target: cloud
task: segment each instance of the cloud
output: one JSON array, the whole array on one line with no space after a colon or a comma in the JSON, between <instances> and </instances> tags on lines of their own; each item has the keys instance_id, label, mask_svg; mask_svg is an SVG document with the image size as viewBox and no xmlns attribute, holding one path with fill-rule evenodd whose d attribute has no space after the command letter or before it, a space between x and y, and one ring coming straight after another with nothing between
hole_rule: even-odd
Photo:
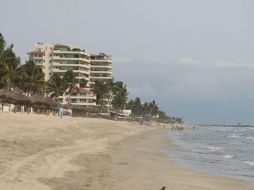
<instances>
[{"instance_id":1,"label":"cloud","mask_svg":"<svg viewBox=\"0 0 254 190\"><path fill-rule=\"evenodd\" d=\"M213 66L219 67L232 68L247 69L254 69L254 62L246 61L228 61L220 60L222 61L218 61L210 62L210 64L208 65Z\"/></svg>"},{"instance_id":2,"label":"cloud","mask_svg":"<svg viewBox=\"0 0 254 190\"><path fill-rule=\"evenodd\" d=\"M113 59L114 62L124 63L128 63L133 61L129 58L118 56L114 56Z\"/></svg>"},{"instance_id":3,"label":"cloud","mask_svg":"<svg viewBox=\"0 0 254 190\"><path fill-rule=\"evenodd\" d=\"M196 59L194 59L190 57L183 57L185 58L180 58L178 61L178 63L183 64L193 65L197 65L200 64L200 61Z\"/></svg>"},{"instance_id":4,"label":"cloud","mask_svg":"<svg viewBox=\"0 0 254 190\"><path fill-rule=\"evenodd\" d=\"M156 99L155 98L156 96L157 98L160 92L159 89L155 87L157 86L152 86L148 84L144 84L146 85L138 86L128 86L128 90L130 94L131 92L131 97L140 97L144 98L144 100Z\"/></svg>"}]
</instances>

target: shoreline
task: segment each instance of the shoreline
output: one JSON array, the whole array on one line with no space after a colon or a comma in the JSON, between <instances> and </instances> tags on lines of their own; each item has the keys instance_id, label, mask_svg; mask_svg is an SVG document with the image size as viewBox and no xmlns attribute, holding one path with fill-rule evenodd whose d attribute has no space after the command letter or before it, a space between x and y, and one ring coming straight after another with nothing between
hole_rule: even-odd
<instances>
[{"instance_id":1,"label":"shoreline","mask_svg":"<svg viewBox=\"0 0 254 190\"><path fill-rule=\"evenodd\" d=\"M227 129L222 125L221 128L217 130L216 128L212 127L200 127L197 131L193 130L189 130L185 131L181 134L177 132L173 132L169 131L167 135L168 135L169 139L179 146L165 153L168 154L169 158L173 160L187 168L198 172L209 173L213 175L230 178L243 181L249 185L249 186L254 187L252 162L244 161L247 160L252 159L251 154L249 143L250 136L252 136L251 129L248 133L246 128L240 129ZM238 153L242 151L242 155ZM241 134L238 136L237 132ZM236 146L240 144L243 146ZM239 137L241 135L242 138ZM244 135L249 134L246 136Z\"/></svg>"},{"instance_id":2,"label":"shoreline","mask_svg":"<svg viewBox=\"0 0 254 190\"><path fill-rule=\"evenodd\" d=\"M168 130L162 129L158 129L160 130L144 132L140 135L131 137L121 142L112 150L113 154L113 159L120 160L125 160L126 163L132 163L127 166L120 169L127 172L124 173L132 173L129 178L129 181L125 181L125 186L119 186L118 188L126 189L130 188L135 189L161 189L164 185L167 189L188 190L202 190L224 190L229 187L233 190L249 190L254 189L254 187L244 181L229 177L220 176L206 172L202 172L190 169L169 158L162 150L166 148L169 149L176 146L164 133ZM135 184L143 184L143 186L137 187L130 185ZM127 155L126 150L130 150ZM136 174L139 179L135 179ZM121 173L119 169L117 173ZM134 145L135 145L135 149L133 150Z\"/></svg>"},{"instance_id":3,"label":"shoreline","mask_svg":"<svg viewBox=\"0 0 254 190\"><path fill-rule=\"evenodd\" d=\"M44 190L68 190L95 189L116 190L120 189L125 190L140 190L144 189L149 190L158 190L166 185L166 189L188 190L220 190L230 188L233 190L253 190L254 188L242 181L230 178L194 171L183 166L168 158L162 149L177 146L164 134L170 129L164 129L164 126L160 126L146 127L122 121L112 121L103 119L77 118L67 118L61 119L52 116L48 116L17 114L4 114L0 113L0 132L2 136L0 139L0 150L2 153L0 156L0 189L25 190L35 189Z\"/></svg>"}]
</instances>

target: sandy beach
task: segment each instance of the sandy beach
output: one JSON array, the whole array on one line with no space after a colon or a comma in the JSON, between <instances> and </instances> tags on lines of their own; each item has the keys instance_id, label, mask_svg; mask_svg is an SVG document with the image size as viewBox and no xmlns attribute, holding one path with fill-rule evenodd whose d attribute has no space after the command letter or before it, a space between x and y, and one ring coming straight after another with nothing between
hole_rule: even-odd
<instances>
[{"instance_id":1,"label":"sandy beach","mask_svg":"<svg viewBox=\"0 0 254 190\"><path fill-rule=\"evenodd\" d=\"M194 171L185 168L168 159L161 151L165 148L169 148L175 146L165 135L166 130L163 126L143 127L139 125L121 121L112 121L103 119L81 118L74 118L66 117L62 119L52 116L29 114L0 113L0 153L0 189L11 190L70 190L97 189L114 190L118 189L127 190L158 190L166 185L166 189L187 190L222 190L230 188L232 190L249 190L254 189L254 187L238 180Z\"/></svg>"}]
</instances>

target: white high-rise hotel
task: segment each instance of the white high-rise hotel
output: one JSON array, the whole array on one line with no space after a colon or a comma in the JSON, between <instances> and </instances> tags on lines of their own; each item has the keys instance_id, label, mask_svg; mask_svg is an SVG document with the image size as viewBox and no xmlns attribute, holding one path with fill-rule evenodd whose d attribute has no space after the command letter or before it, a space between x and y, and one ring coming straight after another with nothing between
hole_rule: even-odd
<instances>
[{"instance_id":1,"label":"white high-rise hotel","mask_svg":"<svg viewBox=\"0 0 254 190\"><path fill-rule=\"evenodd\" d=\"M67 45L55 44L51 44L37 43L33 51L29 52L29 59L34 61L36 65L40 66L45 75L45 81L49 80L53 73L58 73L61 77L67 70L72 70L76 74L76 78L80 81L83 79L88 82L88 87L84 88L80 88L80 83L77 83L78 89L74 91L69 95L64 94L58 98L58 101L63 104L67 104L67 98L69 98L71 104L82 105L95 105L95 95L90 91L89 86L91 83L97 80L102 80L104 81L112 79L112 61L111 57L103 53L95 54L91 54L86 50L71 46Z\"/></svg>"}]
</instances>

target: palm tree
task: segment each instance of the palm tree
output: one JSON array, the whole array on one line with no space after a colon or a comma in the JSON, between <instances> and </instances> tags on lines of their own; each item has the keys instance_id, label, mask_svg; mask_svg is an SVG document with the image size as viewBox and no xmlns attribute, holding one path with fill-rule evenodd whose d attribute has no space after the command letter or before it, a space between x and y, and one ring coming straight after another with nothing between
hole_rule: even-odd
<instances>
[{"instance_id":1,"label":"palm tree","mask_svg":"<svg viewBox=\"0 0 254 190\"><path fill-rule=\"evenodd\" d=\"M115 82L113 86L113 98L112 102L113 108L119 111L120 110L124 109L126 105L128 92L127 93L127 88L125 84L123 82L119 81L117 82Z\"/></svg>"},{"instance_id":2,"label":"palm tree","mask_svg":"<svg viewBox=\"0 0 254 190\"><path fill-rule=\"evenodd\" d=\"M155 104L155 100L154 100L148 104L148 108L147 113L153 115L151 116L157 115L158 111L158 107L156 103Z\"/></svg>"},{"instance_id":3,"label":"palm tree","mask_svg":"<svg viewBox=\"0 0 254 190\"><path fill-rule=\"evenodd\" d=\"M55 99L56 98L58 97L65 92L65 89L64 84L59 74L54 73L47 82L47 90L50 94L51 97Z\"/></svg>"},{"instance_id":4,"label":"palm tree","mask_svg":"<svg viewBox=\"0 0 254 190\"><path fill-rule=\"evenodd\" d=\"M87 86L88 82L88 81L84 79L80 79L79 83L81 88L85 88Z\"/></svg>"},{"instance_id":5,"label":"palm tree","mask_svg":"<svg viewBox=\"0 0 254 190\"><path fill-rule=\"evenodd\" d=\"M139 116L141 113L142 115L142 107L143 107L141 99L138 97L136 97L133 103L133 106L132 111L134 115Z\"/></svg>"},{"instance_id":6,"label":"palm tree","mask_svg":"<svg viewBox=\"0 0 254 190\"><path fill-rule=\"evenodd\" d=\"M17 85L27 94L33 94L42 92L45 83L44 78L44 74L41 68L36 65L35 64L33 61L30 60L28 61L18 69L19 77L17 80Z\"/></svg>"},{"instance_id":7,"label":"palm tree","mask_svg":"<svg viewBox=\"0 0 254 190\"><path fill-rule=\"evenodd\" d=\"M106 102L105 99L109 99L109 97L111 93L112 88L111 87L111 82L105 82L97 80L96 80L94 84L93 83L91 87L91 91L96 95L96 102L99 106L100 105L101 110L102 110L104 106L105 107Z\"/></svg>"},{"instance_id":8,"label":"palm tree","mask_svg":"<svg viewBox=\"0 0 254 190\"><path fill-rule=\"evenodd\" d=\"M15 78L18 65L19 65L19 62L14 52L13 51L13 45L11 45L8 47L6 47L6 43L1 33L0 34L0 88L7 87L7 88L11 88L14 77Z\"/></svg>"},{"instance_id":9,"label":"palm tree","mask_svg":"<svg viewBox=\"0 0 254 190\"><path fill-rule=\"evenodd\" d=\"M64 89L67 93L68 95L69 93L68 102L69 103L70 103L70 99L71 93L73 90L77 88L77 82L75 73L71 70L69 70L65 72L63 76L63 85Z\"/></svg>"}]
</instances>

